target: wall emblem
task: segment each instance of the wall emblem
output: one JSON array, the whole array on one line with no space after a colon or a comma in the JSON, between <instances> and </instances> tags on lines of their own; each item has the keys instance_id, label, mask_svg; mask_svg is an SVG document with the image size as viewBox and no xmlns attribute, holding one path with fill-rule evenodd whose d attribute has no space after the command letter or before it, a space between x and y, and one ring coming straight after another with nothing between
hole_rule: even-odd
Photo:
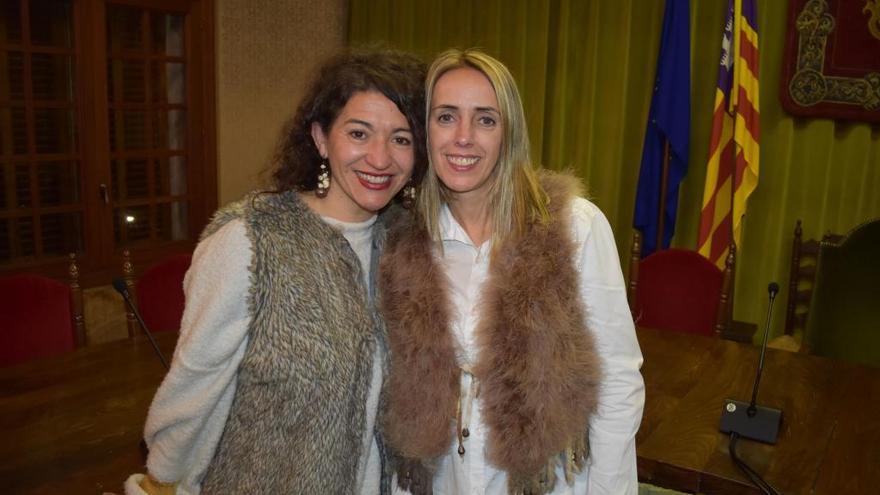
<instances>
[{"instance_id":1,"label":"wall emblem","mask_svg":"<svg viewBox=\"0 0 880 495\"><path fill-rule=\"evenodd\" d=\"M790 0L790 13L784 62L781 93L783 107L789 112L799 116L880 122L880 0Z\"/></svg>"}]
</instances>

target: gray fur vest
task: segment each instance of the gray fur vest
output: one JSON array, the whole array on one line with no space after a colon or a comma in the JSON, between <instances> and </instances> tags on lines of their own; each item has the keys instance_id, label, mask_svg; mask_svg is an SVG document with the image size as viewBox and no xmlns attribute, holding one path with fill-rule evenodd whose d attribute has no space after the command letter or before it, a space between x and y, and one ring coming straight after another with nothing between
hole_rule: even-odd
<instances>
[{"instance_id":1,"label":"gray fur vest","mask_svg":"<svg viewBox=\"0 0 880 495\"><path fill-rule=\"evenodd\" d=\"M258 493L287 494L346 494L354 492L358 460L362 453L362 433L365 426L365 409L375 345L382 345L384 328L372 309L357 257L342 235L327 225L292 192L277 194L258 194L220 210L202 236L209 235L234 218L243 219L252 248L249 341L237 375L237 387L222 437L201 486L204 494Z\"/></svg>"},{"instance_id":2,"label":"gray fur vest","mask_svg":"<svg viewBox=\"0 0 880 495\"><path fill-rule=\"evenodd\" d=\"M591 333L586 327L570 230L570 204L580 185L574 178L545 172L541 183L550 198L551 221L547 224L531 223L524 235L507 241L494 252L481 296L480 317L476 332L478 356L472 372L479 381L482 413L489 430L486 457L495 466L507 472L510 494L548 494L556 484L555 467L562 465L568 482L582 467L587 454L588 421L597 403L600 368ZM390 229L379 273L380 305L387 324L391 367L388 378L382 424L387 445L394 454L399 485L415 494L430 494L436 457L446 454L453 445L461 370L456 360L456 342L449 325L452 312L447 279L425 229L406 217Z\"/></svg>"}]
</instances>

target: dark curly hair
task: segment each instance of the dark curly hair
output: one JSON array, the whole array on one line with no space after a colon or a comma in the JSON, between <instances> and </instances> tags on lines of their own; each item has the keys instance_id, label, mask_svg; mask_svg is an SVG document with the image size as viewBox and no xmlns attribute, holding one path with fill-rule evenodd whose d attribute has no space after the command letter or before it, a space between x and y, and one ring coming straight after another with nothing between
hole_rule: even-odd
<instances>
[{"instance_id":1,"label":"dark curly hair","mask_svg":"<svg viewBox=\"0 0 880 495\"><path fill-rule=\"evenodd\" d=\"M309 191L316 189L319 166L322 159L311 135L312 122L317 122L326 134L343 108L355 93L366 91L378 91L391 100L406 118L413 135L414 166L411 183L418 186L427 168L424 82L427 66L413 55L390 49L352 50L336 56L323 65L299 106L294 117L287 122L275 154L275 170L272 177L277 192L292 190Z\"/></svg>"}]
</instances>

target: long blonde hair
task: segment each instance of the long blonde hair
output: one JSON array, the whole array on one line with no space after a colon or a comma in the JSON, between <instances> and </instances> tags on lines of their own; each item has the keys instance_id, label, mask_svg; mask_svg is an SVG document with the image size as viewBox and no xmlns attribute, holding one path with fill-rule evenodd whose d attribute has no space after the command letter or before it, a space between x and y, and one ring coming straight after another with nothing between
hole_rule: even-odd
<instances>
[{"instance_id":1,"label":"long blonde hair","mask_svg":"<svg viewBox=\"0 0 880 495\"><path fill-rule=\"evenodd\" d=\"M512 236L522 235L529 222L547 223L550 217L547 207L549 199L539 182L537 172L530 161L530 147L525 116L522 103L515 81L506 67L498 60L477 49L450 49L440 54L429 68L426 80L426 119L430 130L433 89L440 77L450 70L463 67L472 68L482 73L490 82L496 94L502 121L503 136L498 161L493 172L494 180L489 191L489 203L491 210L494 248ZM418 197L418 210L433 241L440 241L439 214L442 204L450 199L449 192L436 175L430 152L430 132L427 132L429 167Z\"/></svg>"}]
</instances>

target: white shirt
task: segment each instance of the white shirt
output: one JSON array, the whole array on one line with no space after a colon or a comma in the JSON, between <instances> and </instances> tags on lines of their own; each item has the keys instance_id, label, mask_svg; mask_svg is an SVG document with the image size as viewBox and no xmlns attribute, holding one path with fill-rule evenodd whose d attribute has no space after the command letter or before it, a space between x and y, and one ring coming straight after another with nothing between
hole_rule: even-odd
<instances>
[{"instance_id":1,"label":"white shirt","mask_svg":"<svg viewBox=\"0 0 880 495\"><path fill-rule=\"evenodd\" d=\"M187 302L181 324L181 330L171 367L153 400L145 427L145 436L150 452L147 462L148 470L158 481L178 481L178 495L194 495L199 493L202 479L213 457L226 423L236 389L238 368L246 350L250 323L246 296L250 289L250 266L253 254L243 221L235 219L199 243L194 253L192 265L183 282ZM367 400L362 456L358 461L356 493L374 494L379 492L380 459L373 433L382 381L382 349L377 345ZM359 258L365 282L369 285L369 265L374 217L364 222L348 223L322 217L324 221L341 232ZM126 494L143 494L137 484L141 475L132 475L126 483Z\"/></svg>"},{"instance_id":2,"label":"white shirt","mask_svg":"<svg viewBox=\"0 0 880 495\"><path fill-rule=\"evenodd\" d=\"M575 262L580 274L580 291L587 318L587 326L594 335L597 352L601 359L604 379L600 387L598 408L590 422L590 462L576 478L573 486L567 486L562 468L557 468L557 480L553 495L635 495L638 491L635 438L641 419L644 402L644 383L639 370L642 358L626 298L625 286L610 225L597 207L585 199L577 198L572 203L571 234L575 244ZM454 311L452 329L460 350L459 363L476 362L475 330L480 311L480 294L488 274L491 240L476 247L445 205L439 222L443 245L442 263L451 285L451 300ZM465 456L458 455L456 438L448 451L440 460L433 487L435 495L508 495L506 473L489 464L484 454L488 432L481 416L479 396L472 400L470 374L462 373L463 422L471 434L464 440Z\"/></svg>"}]
</instances>

